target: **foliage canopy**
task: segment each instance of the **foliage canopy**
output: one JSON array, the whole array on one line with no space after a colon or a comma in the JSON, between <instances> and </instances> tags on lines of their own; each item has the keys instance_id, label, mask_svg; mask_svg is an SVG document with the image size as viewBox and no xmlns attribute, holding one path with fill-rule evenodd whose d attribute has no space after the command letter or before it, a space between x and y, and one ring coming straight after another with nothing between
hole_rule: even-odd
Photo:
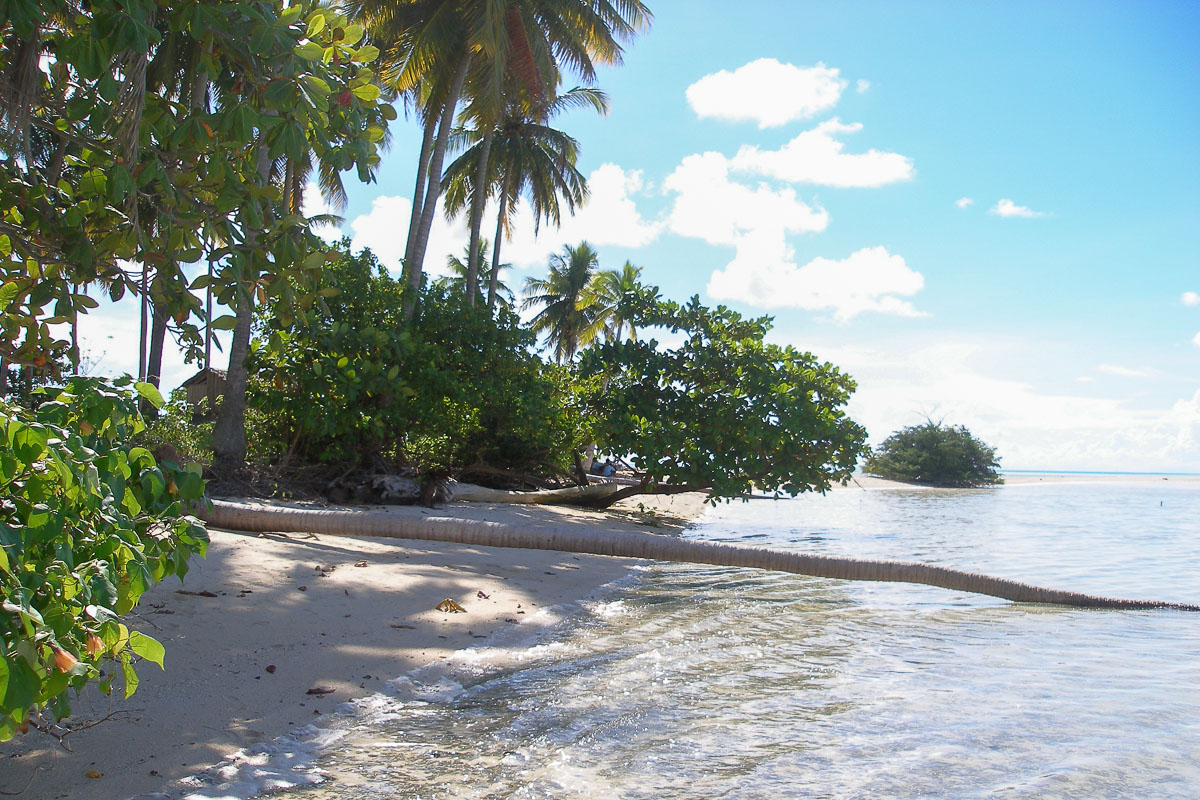
<instances>
[{"instance_id":1,"label":"foliage canopy","mask_svg":"<svg viewBox=\"0 0 1200 800\"><path fill-rule=\"evenodd\" d=\"M584 351L580 364L581 375L608 377L607 390L596 385L589 400L596 414L595 435L600 449L630 455L636 468L645 472L645 488L654 491L687 488L709 490L713 499L739 497L754 491L794 493L824 489L849 477L865 447L866 431L847 417L843 408L856 384L832 365L818 362L812 354L764 342L771 318L746 319L726 307L706 308L694 297L684 305L659 299L656 287L625 293L617 313L640 328L659 327L685 338L677 347L663 347L653 338L607 342Z\"/></svg>"},{"instance_id":2,"label":"foliage canopy","mask_svg":"<svg viewBox=\"0 0 1200 800\"><path fill-rule=\"evenodd\" d=\"M964 426L948 426L928 419L924 424L908 427L891 435L869 456L865 464L865 471L885 478L943 487L974 487L1004 483L998 474L999 460L995 455L995 449L976 438Z\"/></svg>"},{"instance_id":3,"label":"foliage canopy","mask_svg":"<svg viewBox=\"0 0 1200 800\"><path fill-rule=\"evenodd\" d=\"M63 389L39 389L35 393L38 404L34 412L0 401L5 420L0 436L0 742L25 727L31 714L47 706L59 720L69 714L68 691L100 677L104 660L119 662L126 697L139 685L132 658L141 657L163 666L163 647L153 639L120 623L119 616L131 610L145 590L168 575L185 576L190 555L203 553L208 542L205 528L185 514L186 504L201 501L204 486L198 464L185 469L171 462L159 464L148 450L129 444L144 426L138 411L139 396L161 405L161 398L149 383L132 384L128 377L112 385L96 379L72 378ZM109 669L99 687L109 693L116 673Z\"/></svg>"}]
</instances>

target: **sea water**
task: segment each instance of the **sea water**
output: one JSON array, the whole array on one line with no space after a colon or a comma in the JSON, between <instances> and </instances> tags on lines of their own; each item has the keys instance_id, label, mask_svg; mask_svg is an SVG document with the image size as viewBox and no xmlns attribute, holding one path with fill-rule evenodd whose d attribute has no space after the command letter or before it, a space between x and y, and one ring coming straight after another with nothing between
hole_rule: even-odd
<instances>
[{"instance_id":1,"label":"sea water","mask_svg":"<svg viewBox=\"0 0 1200 800\"><path fill-rule=\"evenodd\" d=\"M530 641L490 643L437 672L416 673L395 683L395 693L360 703L342 738L317 761L330 781L283 795L296 798L1193 798L1200 796L1200 614L1171 611L1101 611L1025 605L922 586L848 582L708 566L656 565L641 570L635 583L585 606L579 614ZM826 494L719 506L685 536L838 555L927 561L1091 593L1200 603L1200 484L1165 481L1018 485L983 490L841 489Z\"/></svg>"}]
</instances>

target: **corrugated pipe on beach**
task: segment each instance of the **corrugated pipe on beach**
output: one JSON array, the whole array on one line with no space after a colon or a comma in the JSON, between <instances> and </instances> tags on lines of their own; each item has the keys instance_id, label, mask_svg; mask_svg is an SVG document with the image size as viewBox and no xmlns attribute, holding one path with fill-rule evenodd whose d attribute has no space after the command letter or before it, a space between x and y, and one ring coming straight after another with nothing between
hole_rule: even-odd
<instances>
[{"instance_id":1,"label":"corrugated pipe on beach","mask_svg":"<svg viewBox=\"0 0 1200 800\"><path fill-rule=\"evenodd\" d=\"M921 563L843 558L691 540L670 536L623 532L536 528L492 522L441 517L405 518L371 511L302 509L212 501L211 507L200 515L213 527L256 532L302 532L336 535L427 540L476 546L519 548L763 569L832 579L917 583L1022 602L1111 609L1165 609L1200 611L1200 606L1180 603L1112 598L1039 587L1017 581Z\"/></svg>"}]
</instances>

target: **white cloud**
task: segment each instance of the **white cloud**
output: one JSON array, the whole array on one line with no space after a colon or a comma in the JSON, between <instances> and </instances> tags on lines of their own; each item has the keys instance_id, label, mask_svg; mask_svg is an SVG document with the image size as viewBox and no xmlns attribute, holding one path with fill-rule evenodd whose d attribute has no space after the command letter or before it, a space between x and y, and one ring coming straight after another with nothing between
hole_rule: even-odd
<instances>
[{"instance_id":1,"label":"white cloud","mask_svg":"<svg viewBox=\"0 0 1200 800\"><path fill-rule=\"evenodd\" d=\"M1198 347L1200 347L1200 331L1193 337L1192 342Z\"/></svg>"},{"instance_id":2,"label":"white cloud","mask_svg":"<svg viewBox=\"0 0 1200 800\"><path fill-rule=\"evenodd\" d=\"M1134 407L1120 399L1087 397L1058 392L1045 392L1027 382L995 376L1001 368L1017 374L1028 371L1029 344L1010 347L992 342L961 341L930 344L898 342L868 347L839 346L814 349L822 359L828 359L854 376L859 386L847 409L852 418L866 426L876 444L901 427L919 423L926 412L951 424L961 424L997 449L1005 467L1017 469L1053 469L1200 472L1200 393L1155 407Z\"/></svg>"},{"instance_id":3,"label":"white cloud","mask_svg":"<svg viewBox=\"0 0 1200 800\"><path fill-rule=\"evenodd\" d=\"M535 236L531 209L524 200L518 207L514 221L514 238L501 247L501 260L520 268L544 266L549 255L563 246L585 240L596 246L613 245L640 247L654 241L663 225L645 220L636 207L635 196L642 192L641 172L627 172L615 164L604 164L589 175L590 199L571 216L564 211L561 228L544 222ZM411 200L397 196L378 196L373 202L371 212L354 218L349 224L354 248L369 247L392 273L397 275L407 242L407 232L411 211ZM452 255L462 258L469 239L468 221L465 213L448 222L439 208L432 225L424 265L425 272L434 276L447 274L446 261ZM484 210L483 237L490 240L494 235L497 210L492 202Z\"/></svg>"},{"instance_id":4,"label":"white cloud","mask_svg":"<svg viewBox=\"0 0 1200 800\"><path fill-rule=\"evenodd\" d=\"M664 224L645 220L637 208L635 198L647 191L640 171L626 171L616 164L606 163L594 170L588 177L590 196L586 204L577 208L574 216L564 215L560 229L543 224L540 233L535 237L531 211L527 203L522 203L516 216L513 241L506 243L501 252L502 260L520 267L544 267L550 254L561 249L564 244L575 244L584 240L595 246L614 245L628 247L642 247L657 239ZM495 212L490 210L488 214L494 226Z\"/></svg>"},{"instance_id":5,"label":"white cloud","mask_svg":"<svg viewBox=\"0 0 1200 800\"><path fill-rule=\"evenodd\" d=\"M1183 293L1181 300L1182 303L1187 306L1195 306L1200 305L1200 293L1189 291Z\"/></svg>"},{"instance_id":6,"label":"white cloud","mask_svg":"<svg viewBox=\"0 0 1200 800\"><path fill-rule=\"evenodd\" d=\"M923 276L907 266L902 256L891 254L882 246L860 249L841 261L818 257L799 268L791 261L793 254L790 248L772 248L774 241L754 242L755 251L739 246L737 256L725 269L714 272L706 292L715 299L740 301L766 309L789 307L810 310L832 310L836 319L846 321L861 313L870 311L909 317L927 316L902 298L916 294L925 285Z\"/></svg>"},{"instance_id":7,"label":"white cloud","mask_svg":"<svg viewBox=\"0 0 1200 800\"><path fill-rule=\"evenodd\" d=\"M858 79L856 83L856 92L859 94L864 94L870 89L871 85L870 81L865 79Z\"/></svg>"},{"instance_id":8,"label":"white cloud","mask_svg":"<svg viewBox=\"0 0 1200 800\"><path fill-rule=\"evenodd\" d=\"M792 121L809 118L836 105L848 83L840 77L839 69L827 67L822 63L805 68L783 63L771 58L762 58L747 64L732 72L723 70L703 77L686 89L687 101L698 116L735 121L755 120L761 128L776 127Z\"/></svg>"},{"instance_id":9,"label":"white cloud","mask_svg":"<svg viewBox=\"0 0 1200 800\"><path fill-rule=\"evenodd\" d=\"M1010 217L1033 218L1046 216L1045 212L1037 212L1027 207L1018 205L1009 199L1001 199L993 208L989 210L989 213L1006 218Z\"/></svg>"},{"instance_id":10,"label":"white cloud","mask_svg":"<svg viewBox=\"0 0 1200 800\"><path fill-rule=\"evenodd\" d=\"M301 213L308 218L319 215L331 215L335 213L333 208L326 202L317 183L310 180L305 186L302 198ZM342 235L341 229L336 225L326 224L312 225L312 231L327 242L332 243L337 241Z\"/></svg>"},{"instance_id":11,"label":"white cloud","mask_svg":"<svg viewBox=\"0 0 1200 800\"><path fill-rule=\"evenodd\" d=\"M955 204L958 208L963 209L967 208L972 205L974 202L973 198L968 197L964 196L955 202Z\"/></svg>"},{"instance_id":12,"label":"white cloud","mask_svg":"<svg viewBox=\"0 0 1200 800\"><path fill-rule=\"evenodd\" d=\"M1076 382L1083 383L1092 383L1096 380L1090 376L1081 376L1076 378Z\"/></svg>"},{"instance_id":13,"label":"white cloud","mask_svg":"<svg viewBox=\"0 0 1200 800\"><path fill-rule=\"evenodd\" d=\"M756 146L748 145L741 147L731 163L735 171L759 174L791 182L817 184L836 187L876 187L895 182L910 180L915 173L911 158L895 153L872 150L859 154L843 153L844 144L836 136L855 133L862 129L861 123L845 124L834 118L800 134L778 150L761 150Z\"/></svg>"},{"instance_id":14,"label":"white cloud","mask_svg":"<svg viewBox=\"0 0 1200 800\"><path fill-rule=\"evenodd\" d=\"M1101 364L1096 368L1099 372L1110 375L1122 377L1136 377L1140 378L1151 377L1155 371L1149 368L1143 368L1137 369L1107 364Z\"/></svg>"},{"instance_id":15,"label":"white cloud","mask_svg":"<svg viewBox=\"0 0 1200 800\"><path fill-rule=\"evenodd\" d=\"M748 234L760 235L769 232L781 238L787 234L823 231L829 223L829 214L823 209L811 207L796 197L795 191L789 188L778 190L762 185L753 188L730 180L730 161L718 152L688 155L663 183L663 191L676 195L667 219L668 228L677 234L701 239L711 244L735 245Z\"/></svg>"}]
</instances>

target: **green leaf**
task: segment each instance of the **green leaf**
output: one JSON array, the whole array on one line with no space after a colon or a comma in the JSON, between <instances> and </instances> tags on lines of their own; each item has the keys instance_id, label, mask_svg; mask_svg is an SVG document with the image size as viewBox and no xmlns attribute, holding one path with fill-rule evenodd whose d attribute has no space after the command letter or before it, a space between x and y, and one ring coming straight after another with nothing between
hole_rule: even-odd
<instances>
[{"instance_id":1,"label":"green leaf","mask_svg":"<svg viewBox=\"0 0 1200 800\"><path fill-rule=\"evenodd\" d=\"M353 57L353 61L368 63L375 61L379 57L380 53L379 48L373 45L365 45L357 50Z\"/></svg>"},{"instance_id":2,"label":"green leaf","mask_svg":"<svg viewBox=\"0 0 1200 800\"><path fill-rule=\"evenodd\" d=\"M299 57L309 61L316 61L321 60L325 49L315 42L307 42L303 44L296 46L293 51Z\"/></svg>"},{"instance_id":3,"label":"green leaf","mask_svg":"<svg viewBox=\"0 0 1200 800\"><path fill-rule=\"evenodd\" d=\"M122 660L121 665L125 685L124 696L127 699L135 693L140 681L127 655Z\"/></svg>"},{"instance_id":4,"label":"green leaf","mask_svg":"<svg viewBox=\"0 0 1200 800\"><path fill-rule=\"evenodd\" d=\"M210 323L210 327L215 330L232 330L236 327L237 321L236 316L227 314L215 319Z\"/></svg>"},{"instance_id":5,"label":"green leaf","mask_svg":"<svg viewBox=\"0 0 1200 800\"><path fill-rule=\"evenodd\" d=\"M311 39L326 27L326 20L323 14L318 11L309 16L306 36Z\"/></svg>"},{"instance_id":6,"label":"green leaf","mask_svg":"<svg viewBox=\"0 0 1200 800\"><path fill-rule=\"evenodd\" d=\"M381 92L377 85L368 83L360 86L354 87L351 91L354 96L365 102L375 102L380 96Z\"/></svg>"},{"instance_id":7,"label":"green leaf","mask_svg":"<svg viewBox=\"0 0 1200 800\"><path fill-rule=\"evenodd\" d=\"M161 668L165 669L164 664L165 649L161 643L149 636L137 631L131 631L129 641L130 649L137 655L156 664Z\"/></svg>"},{"instance_id":8,"label":"green leaf","mask_svg":"<svg viewBox=\"0 0 1200 800\"><path fill-rule=\"evenodd\" d=\"M158 388L148 382L139 381L134 384L135 389L140 396L156 408L161 409L164 404L164 400Z\"/></svg>"}]
</instances>

